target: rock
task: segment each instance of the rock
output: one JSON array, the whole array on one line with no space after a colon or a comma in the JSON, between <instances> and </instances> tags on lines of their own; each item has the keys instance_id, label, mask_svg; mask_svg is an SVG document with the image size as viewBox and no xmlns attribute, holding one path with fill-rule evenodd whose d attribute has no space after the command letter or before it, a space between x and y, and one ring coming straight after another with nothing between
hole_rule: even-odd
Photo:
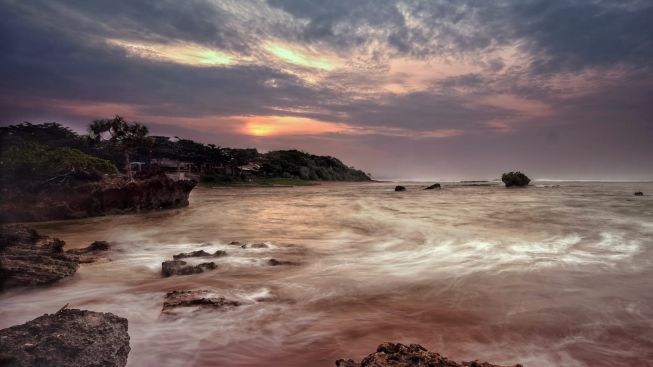
<instances>
[{"instance_id":1,"label":"rock","mask_svg":"<svg viewBox=\"0 0 653 367\"><path fill-rule=\"evenodd\" d=\"M457 363L437 353L430 352L420 345L416 344L405 345L398 343L383 343L377 347L377 352L366 356L359 364L350 359L340 359L335 362L337 367L438 367L501 367L485 362L481 363L476 361ZM515 367L521 367L521 365L515 365Z\"/></svg>"},{"instance_id":2,"label":"rock","mask_svg":"<svg viewBox=\"0 0 653 367\"><path fill-rule=\"evenodd\" d=\"M217 268L217 265L213 262L207 262L196 265L188 265L185 261L181 260L174 260L170 261L164 261L162 264L162 276L168 277L174 275L187 275L201 273L207 270L212 270Z\"/></svg>"},{"instance_id":3,"label":"rock","mask_svg":"<svg viewBox=\"0 0 653 367\"><path fill-rule=\"evenodd\" d=\"M81 218L106 215L184 207L189 205L188 199L190 192L197 183L192 180L185 180L175 181L162 174L137 180L132 182L121 176L108 176L96 181L84 181L71 186L58 186L53 184L7 195L0 200L0 222L18 222L41 221Z\"/></svg>"},{"instance_id":4,"label":"rock","mask_svg":"<svg viewBox=\"0 0 653 367\"><path fill-rule=\"evenodd\" d=\"M278 260L273 258L268 261L268 264L272 266L289 265L298 265L298 263L290 261Z\"/></svg>"},{"instance_id":5,"label":"rock","mask_svg":"<svg viewBox=\"0 0 653 367\"><path fill-rule=\"evenodd\" d=\"M242 305L238 301L226 299L225 297L219 296L214 296L209 290L174 290L166 294L162 310L165 313L179 307L194 307L207 308L219 310L236 307Z\"/></svg>"},{"instance_id":6,"label":"rock","mask_svg":"<svg viewBox=\"0 0 653 367\"><path fill-rule=\"evenodd\" d=\"M0 365L4 366L27 367L37 366L62 367L121 367L126 365L128 355L130 351L128 329L128 320L109 313L104 313L73 309L64 309L54 314L46 314L24 324L0 330Z\"/></svg>"},{"instance_id":7,"label":"rock","mask_svg":"<svg viewBox=\"0 0 653 367\"><path fill-rule=\"evenodd\" d=\"M396 186L394 190L395 191L406 191L406 187L404 186Z\"/></svg>"},{"instance_id":8,"label":"rock","mask_svg":"<svg viewBox=\"0 0 653 367\"><path fill-rule=\"evenodd\" d=\"M509 172L503 174L501 178L506 187L523 187L529 184L531 180L524 174L520 172Z\"/></svg>"},{"instance_id":9,"label":"rock","mask_svg":"<svg viewBox=\"0 0 653 367\"><path fill-rule=\"evenodd\" d=\"M432 185L425 188L425 190L441 189L441 185L438 183L436 183Z\"/></svg>"},{"instance_id":10,"label":"rock","mask_svg":"<svg viewBox=\"0 0 653 367\"><path fill-rule=\"evenodd\" d=\"M92 244L85 248L73 249L67 250L66 254L77 255L79 263L91 263L97 261L100 254L109 250L111 245L106 241L94 241Z\"/></svg>"},{"instance_id":11,"label":"rock","mask_svg":"<svg viewBox=\"0 0 653 367\"><path fill-rule=\"evenodd\" d=\"M63 250L65 242L58 239L39 235L36 231L23 225L2 225L0 229L0 289L13 286L40 285L54 282L75 273L78 267L76 256L68 256Z\"/></svg>"},{"instance_id":12,"label":"rock","mask_svg":"<svg viewBox=\"0 0 653 367\"><path fill-rule=\"evenodd\" d=\"M258 243L250 245L250 248L269 248L269 246L267 244L263 243Z\"/></svg>"},{"instance_id":13,"label":"rock","mask_svg":"<svg viewBox=\"0 0 653 367\"><path fill-rule=\"evenodd\" d=\"M242 246L245 245L240 242L236 241L233 241L229 243L229 245L238 246Z\"/></svg>"},{"instance_id":14,"label":"rock","mask_svg":"<svg viewBox=\"0 0 653 367\"><path fill-rule=\"evenodd\" d=\"M182 253L175 255L173 255L173 259L176 260L184 258L201 257L220 257L225 256L227 255L226 251L221 250L217 250L214 254L211 254L203 250L197 250L199 251L194 251L186 253Z\"/></svg>"},{"instance_id":15,"label":"rock","mask_svg":"<svg viewBox=\"0 0 653 367\"><path fill-rule=\"evenodd\" d=\"M635 192L634 195L637 196L644 196L643 192Z\"/></svg>"}]
</instances>

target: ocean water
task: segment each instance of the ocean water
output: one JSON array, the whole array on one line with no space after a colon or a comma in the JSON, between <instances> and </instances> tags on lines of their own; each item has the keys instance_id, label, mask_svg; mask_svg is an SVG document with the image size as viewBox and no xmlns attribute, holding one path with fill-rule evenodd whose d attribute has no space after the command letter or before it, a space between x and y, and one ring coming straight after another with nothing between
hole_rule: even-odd
<instances>
[{"instance_id":1,"label":"ocean water","mask_svg":"<svg viewBox=\"0 0 653 367\"><path fill-rule=\"evenodd\" d=\"M539 182L525 189L447 184L443 190L423 191L424 184L406 183L408 192L393 192L394 183L331 184L285 188L195 188L189 208L151 213L34 224L40 232L66 240L68 247L83 247L95 240L115 241L109 260L81 266L77 274L50 287L11 290L0 295L0 328L22 323L69 303L71 307L114 313L128 319L132 346L128 366L333 366L335 358L359 358L371 352L383 341L418 343L458 361L480 359L501 364L521 363L527 366L652 366L653 362L653 183ZM185 309L169 316L160 314L164 295L173 289L204 289L242 302L244 306L223 311ZM161 262L180 252L227 250L228 256L215 259L219 269L195 275L161 278ZM228 245L232 241L268 243L269 248L257 249ZM269 258L299 262L299 266L268 266ZM634 191L644 191L649 196L633 197Z\"/></svg>"}]
</instances>

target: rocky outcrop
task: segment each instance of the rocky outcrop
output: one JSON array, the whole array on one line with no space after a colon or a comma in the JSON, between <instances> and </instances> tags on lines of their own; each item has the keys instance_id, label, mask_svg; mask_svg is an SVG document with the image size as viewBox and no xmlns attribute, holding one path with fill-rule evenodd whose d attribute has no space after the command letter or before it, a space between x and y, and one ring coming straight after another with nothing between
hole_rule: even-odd
<instances>
[{"instance_id":1,"label":"rocky outcrop","mask_svg":"<svg viewBox=\"0 0 653 367\"><path fill-rule=\"evenodd\" d=\"M477 361L457 363L437 353L430 352L420 345L416 344L405 345L398 343L383 343L377 347L376 353L371 354L364 358L360 363L356 362L351 359L340 359L335 362L337 367L502 367L491 363ZM513 367L522 367L519 364Z\"/></svg>"},{"instance_id":2,"label":"rocky outcrop","mask_svg":"<svg viewBox=\"0 0 653 367\"><path fill-rule=\"evenodd\" d=\"M398 192L399 191L406 191L406 187L404 186L398 185L400 186L396 186L394 190L394 191Z\"/></svg>"},{"instance_id":3,"label":"rocky outcrop","mask_svg":"<svg viewBox=\"0 0 653 367\"><path fill-rule=\"evenodd\" d=\"M441 189L441 185L439 183L435 183L435 184L429 186L424 189L426 190Z\"/></svg>"},{"instance_id":4,"label":"rocky outcrop","mask_svg":"<svg viewBox=\"0 0 653 367\"><path fill-rule=\"evenodd\" d=\"M27 367L46 366L55 367L121 367L126 365L128 355L130 351L127 319L112 314L73 309L64 309L54 314L47 314L21 325L14 326L0 331L0 366Z\"/></svg>"},{"instance_id":5,"label":"rocky outcrop","mask_svg":"<svg viewBox=\"0 0 653 367\"><path fill-rule=\"evenodd\" d=\"M644 196L643 192L635 192L634 195L637 196Z\"/></svg>"},{"instance_id":6,"label":"rocky outcrop","mask_svg":"<svg viewBox=\"0 0 653 367\"><path fill-rule=\"evenodd\" d=\"M240 306L241 302L214 295L211 291L205 290L174 290L166 294L163 305L162 312L168 313L177 308L184 307L195 307L219 310L224 310Z\"/></svg>"},{"instance_id":7,"label":"rocky outcrop","mask_svg":"<svg viewBox=\"0 0 653 367\"><path fill-rule=\"evenodd\" d=\"M528 186L531 180L523 173L518 171L516 172L510 172L502 174L501 180L502 180L506 187L523 187Z\"/></svg>"},{"instance_id":8,"label":"rocky outcrop","mask_svg":"<svg viewBox=\"0 0 653 367\"><path fill-rule=\"evenodd\" d=\"M197 183L191 180L185 180L175 181L162 174L137 180L132 182L121 176L107 176L98 181L87 181L64 185L47 184L34 189L18 193L6 194L0 201L0 222L17 222L42 221L68 219L164 209L184 207L189 204L188 199L190 192Z\"/></svg>"},{"instance_id":9,"label":"rocky outcrop","mask_svg":"<svg viewBox=\"0 0 653 367\"><path fill-rule=\"evenodd\" d=\"M189 265L186 261L180 260L174 260L170 261L164 261L162 264L162 276L167 277L174 275L187 275L201 273L207 270L212 270L217 268L217 265L213 262L207 262L196 265Z\"/></svg>"},{"instance_id":10,"label":"rocky outcrop","mask_svg":"<svg viewBox=\"0 0 653 367\"><path fill-rule=\"evenodd\" d=\"M63 250L65 242L58 239L39 235L36 231L22 225L2 225L0 229L0 289L13 286L19 286L38 285L51 283L75 273L78 267L76 256L67 255Z\"/></svg>"},{"instance_id":11,"label":"rocky outcrop","mask_svg":"<svg viewBox=\"0 0 653 367\"><path fill-rule=\"evenodd\" d=\"M66 250L67 255L68 254L77 256L77 261L80 263L92 263L98 260L100 256L109 250L110 246L109 242L105 241L94 241L92 244L84 248Z\"/></svg>"},{"instance_id":12,"label":"rocky outcrop","mask_svg":"<svg viewBox=\"0 0 653 367\"><path fill-rule=\"evenodd\" d=\"M225 256L227 255L226 251L222 250L218 250L214 253L212 254L207 252L203 250L198 250L196 251L195 251L173 255L173 260L177 260L185 258L202 257L220 257Z\"/></svg>"},{"instance_id":13,"label":"rocky outcrop","mask_svg":"<svg viewBox=\"0 0 653 367\"><path fill-rule=\"evenodd\" d=\"M271 266L293 265L300 265L297 263L292 261L280 260L278 260L273 258L268 260L268 264Z\"/></svg>"}]
</instances>

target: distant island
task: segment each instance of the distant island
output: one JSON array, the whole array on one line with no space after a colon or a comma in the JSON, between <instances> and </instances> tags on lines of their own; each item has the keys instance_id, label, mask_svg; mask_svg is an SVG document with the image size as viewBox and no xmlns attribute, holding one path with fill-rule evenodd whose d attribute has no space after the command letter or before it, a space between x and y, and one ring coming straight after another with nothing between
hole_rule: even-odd
<instances>
[{"instance_id":1,"label":"distant island","mask_svg":"<svg viewBox=\"0 0 653 367\"><path fill-rule=\"evenodd\" d=\"M92 121L88 134L80 134L56 122L36 124L26 123L0 127L0 212L0 221L29 221L76 218L117 213L181 207L188 205L188 194L197 183L204 185L304 185L319 181L371 181L370 175L346 165L336 158L329 156L319 156L296 150L281 150L262 153L254 148L239 149L200 143L187 139L149 135L149 129L143 124L125 121L120 115L110 119Z\"/></svg>"}]
</instances>

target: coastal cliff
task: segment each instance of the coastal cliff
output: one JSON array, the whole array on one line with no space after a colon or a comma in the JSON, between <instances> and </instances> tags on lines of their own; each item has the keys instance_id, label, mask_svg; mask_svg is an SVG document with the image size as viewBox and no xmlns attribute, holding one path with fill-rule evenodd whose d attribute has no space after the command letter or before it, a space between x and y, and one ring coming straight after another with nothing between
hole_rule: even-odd
<instances>
[{"instance_id":1,"label":"coastal cliff","mask_svg":"<svg viewBox=\"0 0 653 367\"><path fill-rule=\"evenodd\" d=\"M183 180L175 181L162 174L131 181L121 176L106 176L96 181L85 181L70 183L64 185L51 183L29 190L23 190L6 193L0 202L0 222L24 222L58 220L165 209L176 208L188 206L188 199L190 192L197 183L192 180Z\"/></svg>"}]
</instances>

